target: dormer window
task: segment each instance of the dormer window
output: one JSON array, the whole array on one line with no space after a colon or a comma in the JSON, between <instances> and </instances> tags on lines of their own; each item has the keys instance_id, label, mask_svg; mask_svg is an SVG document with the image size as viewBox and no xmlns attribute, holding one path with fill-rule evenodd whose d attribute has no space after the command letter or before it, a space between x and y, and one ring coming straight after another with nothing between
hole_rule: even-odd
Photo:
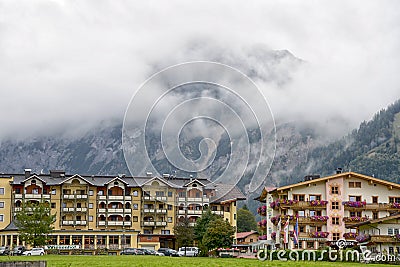
<instances>
[{"instance_id":1,"label":"dormer window","mask_svg":"<svg viewBox=\"0 0 400 267\"><path fill-rule=\"evenodd\" d=\"M31 184L36 184L36 180L32 179L34 180L31 180Z\"/></svg>"},{"instance_id":2,"label":"dormer window","mask_svg":"<svg viewBox=\"0 0 400 267\"><path fill-rule=\"evenodd\" d=\"M197 184L195 183L191 185L193 186L191 187L197 187Z\"/></svg>"},{"instance_id":3,"label":"dormer window","mask_svg":"<svg viewBox=\"0 0 400 267\"><path fill-rule=\"evenodd\" d=\"M114 185L117 186L118 184L117 180L116 182L115 180Z\"/></svg>"}]
</instances>

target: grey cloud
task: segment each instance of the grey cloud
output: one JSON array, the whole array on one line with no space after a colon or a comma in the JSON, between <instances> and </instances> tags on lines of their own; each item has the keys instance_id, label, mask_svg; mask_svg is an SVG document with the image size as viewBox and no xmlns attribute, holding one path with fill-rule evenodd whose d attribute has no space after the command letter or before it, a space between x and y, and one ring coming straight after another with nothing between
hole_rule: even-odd
<instances>
[{"instance_id":1,"label":"grey cloud","mask_svg":"<svg viewBox=\"0 0 400 267\"><path fill-rule=\"evenodd\" d=\"M80 133L103 121L114 121L121 122L130 98L143 81L156 71L168 66L190 60L216 60L234 65L244 72L251 74L267 98L276 118L281 121L306 120L323 126L340 125L335 135L341 134L354 127L362 120L369 119L373 113L400 97L399 54L400 26L399 3L395 1L366 2L362 1L304 1L297 3L290 1L255 2L251 4L228 1L202 1L200 5L178 1L159 2L147 1L139 3L131 1L0 1L0 108L1 138L61 133ZM300 67L287 57L273 66L269 65L266 56L270 50L288 50L296 57L303 60Z\"/></svg>"}]
</instances>

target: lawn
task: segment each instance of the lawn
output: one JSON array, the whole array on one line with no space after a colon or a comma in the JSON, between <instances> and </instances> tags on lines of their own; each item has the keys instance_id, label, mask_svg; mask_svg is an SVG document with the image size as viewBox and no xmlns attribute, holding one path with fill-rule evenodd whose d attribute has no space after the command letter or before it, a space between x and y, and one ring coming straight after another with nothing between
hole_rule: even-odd
<instances>
[{"instance_id":1,"label":"lawn","mask_svg":"<svg viewBox=\"0 0 400 267\"><path fill-rule=\"evenodd\" d=\"M99 266L120 267L141 266L145 267L154 266L179 267L194 266L198 267L219 266L228 266L232 267L237 266L280 266L284 267L289 266L311 266L320 267L347 266L366 266L370 267L375 266L388 266L390 265L374 264L370 264L366 265L361 263L327 262L323 262L319 261L315 262L296 262L264 261L264 262L254 259L215 258L195 258L183 257L179 258L150 256L69 256L48 255L44 256L32 256L28 257L22 256L11 256L13 257L3 256L0 257L0 262L7 261L32 260L46 260L48 267L70 267L95 267Z\"/></svg>"}]
</instances>

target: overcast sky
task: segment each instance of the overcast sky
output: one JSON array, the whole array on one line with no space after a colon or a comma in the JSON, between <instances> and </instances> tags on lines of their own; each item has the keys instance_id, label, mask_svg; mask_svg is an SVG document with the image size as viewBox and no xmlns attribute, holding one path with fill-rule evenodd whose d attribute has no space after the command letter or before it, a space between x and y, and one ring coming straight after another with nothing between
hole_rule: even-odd
<instances>
[{"instance_id":1,"label":"overcast sky","mask_svg":"<svg viewBox=\"0 0 400 267\"><path fill-rule=\"evenodd\" d=\"M364 120L370 119L374 113L400 98L400 1L197 1L197 5L191 1L80 1L8 1L0 0L0 138L7 136L33 136L61 131L78 132L104 121L114 120L121 122L130 98L141 83L157 70L187 60L208 60L208 55L185 56L189 45L196 43L208 43L226 49L232 54L250 51L254 46L275 50L287 50L305 62L304 66L292 74L292 80L282 88L269 87L264 83L259 84L266 96L279 123L305 118L328 126L340 123L350 130Z\"/></svg>"}]
</instances>

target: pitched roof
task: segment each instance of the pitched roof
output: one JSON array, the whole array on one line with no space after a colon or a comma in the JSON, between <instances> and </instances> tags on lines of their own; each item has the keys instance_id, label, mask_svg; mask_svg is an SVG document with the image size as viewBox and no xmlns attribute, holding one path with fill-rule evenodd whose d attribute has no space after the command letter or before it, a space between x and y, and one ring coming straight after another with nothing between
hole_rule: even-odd
<instances>
[{"instance_id":1,"label":"pitched roof","mask_svg":"<svg viewBox=\"0 0 400 267\"><path fill-rule=\"evenodd\" d=\"M237 186L228 184L215 184L216 188L216 194L215 196L211 198L211 202L215 203L219 203L226 202L234 200L245 200L246 198L242 192L241 192Z\"/></svg>"},{"instance_id":2,"label":"pitched roof","mask_svg":"<svg viewBox=\"0 0 400 267\"><path fill-rule=\"evenodd\" d=\"M276 188L274 191L276 190L277 191L284 190L304 185L306 185L331 179L333 179L341 177L352 177L361 179L374 182L375 183L382 184L400 189L400 184L395 183L369 176L353 172L344 172L346 173L341 173L329 176L314 179L307 181L297 183Z\"/></svg>"},{"instance_id":3,"label":"pitched roof","mask_svg":"<svg viewBox=\"0 0 400 267\"><path fill-rule=\"evenodd\" d=\"M242 232L236 233L236 238L239 239L245 238L250 235L254 234L258 234L258 232L253 230L249 232Z\"/></svg>"}]
</instances>

